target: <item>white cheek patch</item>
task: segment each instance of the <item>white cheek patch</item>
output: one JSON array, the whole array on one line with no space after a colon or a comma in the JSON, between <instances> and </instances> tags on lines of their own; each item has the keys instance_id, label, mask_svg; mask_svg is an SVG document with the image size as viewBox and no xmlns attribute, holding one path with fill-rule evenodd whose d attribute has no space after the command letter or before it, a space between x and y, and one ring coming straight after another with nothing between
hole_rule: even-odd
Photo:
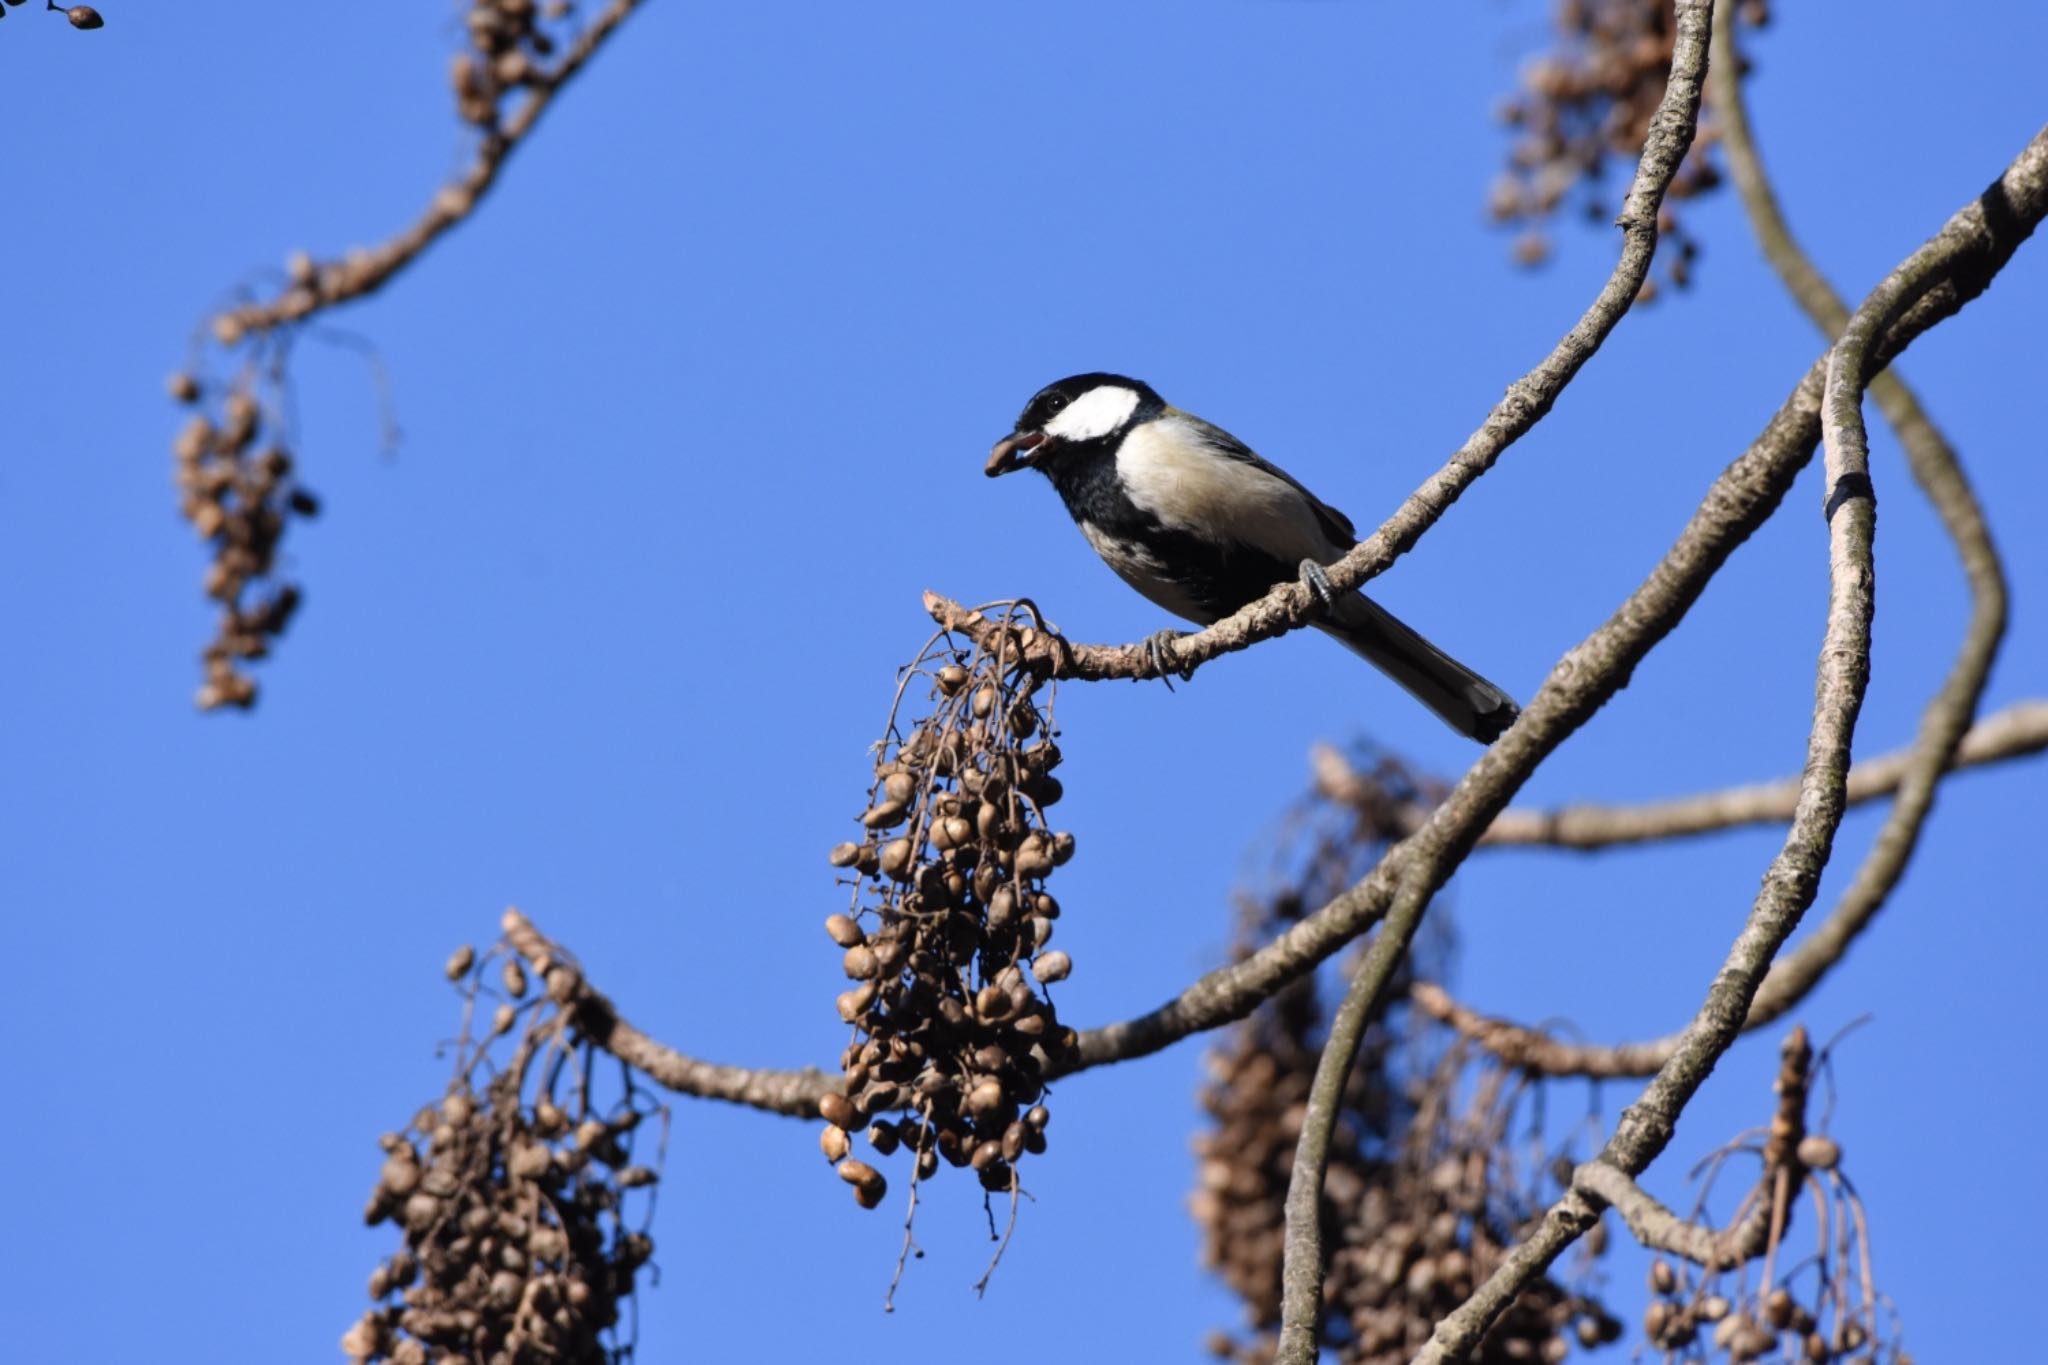
<instances>
[{"instance_id":1,"label":"white cheek patch","mask_svg":"<svg viewBox=\"0 0 2048 1365\"><path fill-rule=\"evenodd\" d=\"M1128 421L1140 402L1138 392L1119 385L1105 385L1090 390L1061 411L1045 428L1046 434L1052 438L1079 442L1097 439L1114 433Z\"/></svg>"}]
</instances>

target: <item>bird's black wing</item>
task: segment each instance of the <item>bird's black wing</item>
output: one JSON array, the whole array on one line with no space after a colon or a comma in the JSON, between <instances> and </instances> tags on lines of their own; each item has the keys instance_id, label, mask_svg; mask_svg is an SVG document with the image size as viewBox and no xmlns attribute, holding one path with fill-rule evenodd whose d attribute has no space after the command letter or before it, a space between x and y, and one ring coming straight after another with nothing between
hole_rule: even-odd
<instances>
[{"instance_id":1,"label":"bird's black wing","mask_svg":"<svg viewBox=\"0 0 2048 1365\"><path fill-rule=\"evenodd\" d=\"M1334 544L1347 548L1358 543L1355 527L1345 514L1322 501L1299 481L1282 469L1262 457L1228 432L1192 414L1177 412L1179 417L1200 433L1209 447L1222 456L1254 467L1282 481L1299 492L1314 512L1323 531Z\"/></svg>"}]
</instances>

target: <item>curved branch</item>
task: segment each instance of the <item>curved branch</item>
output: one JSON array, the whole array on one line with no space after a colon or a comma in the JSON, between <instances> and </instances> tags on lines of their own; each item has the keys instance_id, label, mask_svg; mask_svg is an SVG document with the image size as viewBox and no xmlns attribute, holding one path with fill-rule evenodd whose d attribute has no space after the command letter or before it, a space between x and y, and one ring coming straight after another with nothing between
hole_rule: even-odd
<instances>
[{"instance_id":1,"label":"curved branch","mask_svg":"<svg viewBox=\"0 0 2048 1365\"><path fill-rule=\"evenodd\" d=\"M552 66L535 72L526 99L503 125L486 130L471 164L437 192L418 220L378 247L313 265L304 278L273 298L228 309L214 319L215 337L229 347L248 335L274 329L376 291L426 251L442 235L469 217L493 185L506 162L531 132L549 105L642 0L611 0Z\"/></svg>"},{"instance_id":2,"label":"curved branch","mask_svg":"<svg viewBox=\"0 0 2048 1365\"><path fill-rule=\"evenodd\" d=\"M507 908L501 920L501 932L561 1006L577 1033L673 1092L734 1103L789 1116L815 1118L817 1101L837 1080L813 1068L794 1071L743 1068L700 1061L656 1041L622 1019L608 998L588 984L571 956L547 939L518 908Z\"/></svg>"},{"instance_id":3,"label":"curved branch","mask_svg":"<svg viewBox=\"0 0 2048 1365\"><path fill-rule=\"evenodd\" d=\"M1799 788L1796 777L1635 805L1613 806L1588 803L1547 809L1517 807L1504 810L1480 838L1478 847L1541 846L1583 851L1690 836L1749 825L1781 823L1792 818ZM2020 701L1981 720L1964 734L1945 770L1948 774L2048 750L2048 698ZM1387 795L1333 746L1318 744L1311 752L1312 783L1320 795L1339 804L1385 812L1393 826L1411 832L1427 819L1428 806L1407 802L1388 811ZM1853 807L1897 792L1922 748L1916 745L1855 763L1848 778L1847 800Z\"/></svg>"},{"instance_id":4,"label":"curved branch","mask_svg":"<svg viewBox=\"0 0 2048 1365\"><path fill-rule=\"evenodd\" d=\"M1782 1236L1794 1205L1788 1195L1798 1190L1808 1174L1798 1150L1806 1133L1805 1110L1810 1091L1812 1047L1803 1029L1794 1028L1781 1047L1781 1067L1773 1087L1779 1099L1763 1151L1763 1170L1735 1225L1717 1231L1680 1217L1641 1187L1630 1175L1614 1166L1597 1160L1578 1167L1573 1174L1573 1187L1617 1211L1641 1245L1681 1257L1710 1270L1728 1269L1764 1255Z\"/></svg>"},{"instance_id":5,"label":"curved branch","mask_svg":"<svg viewBox=\"0 0 2048 1365\"><path fill-rule=\"evenodd\" d=\"M1772 960L1810 905L1845 805L1849 747L1867 668L1873 580L1869 550L1874 522L1874 498L1863 462L1861 388L1890 358L1879 341L1897 321L1923 315L1928 307L1950 311L1984 283L2048 212L2048 129L2043 129L1996 182L1886 278L1861 305L1827 358L1821 413L1826 452L1830 569L1829 617L1817 674L1816 705L1798 814L1742 929L1676 1049L1621 1118L1598 1160L1633 1178L1669 1144L1679 1114L1741 1029ZM1443 1320L1416 1361L1433 1365L1464 1358L1522 1290L1597 1219L1601 1208L1597 1196L1575 1186L1460 1308Z\"/></svg>"},{"instance_id":6,"label":"curved branch","mask_svg":"<svg viewBox=\"0 0 2048 1365\"><path fill-rule=\"evenodd\" d=\"M1872 373L1870 395L1899 439L1914 478L1933 505L1958 551L1971 592L1971 612L1962 643L1946 678L1925 709L1914 748L1901 773L1897 797L1879 834L1834 911L1815 933L1774 966L1751 1008L1750 1028L1775 1020L1794 1007L1841 957L1873 919L1903 875L1929 815L1940 780L1957 753L1974 716L2006 628L2008 592L2003 568L1976 498L1954 452L1903 380L1892 372ZM1726 20L1715 25L1716 62L1724 69L1712 82L1713 96L1723 115L1723 134L1732 175L1765 254L1795 298L1826 336L1847 335L1849 312L1792 236L1761 165L1735 66L1732 25Z\"/></svg>"}]
</instances>

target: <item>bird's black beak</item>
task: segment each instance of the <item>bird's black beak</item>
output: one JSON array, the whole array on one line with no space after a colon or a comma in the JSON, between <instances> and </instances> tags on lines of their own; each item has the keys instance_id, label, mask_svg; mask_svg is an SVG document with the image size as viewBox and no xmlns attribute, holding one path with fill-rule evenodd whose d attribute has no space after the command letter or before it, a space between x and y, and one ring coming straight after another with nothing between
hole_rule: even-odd
<instances>
[{"instance_id":1,"label":"bird's black beak","mask_svg":"<svg viewBox=\"0 0 2048 1365\"><path fill-rule=\"evenodd\" d=\"M993 445L984 473L991 478L1028 467L1033 463L1033 452L1045 442L1046 438L1043 432L1012 433Z\"/></svg>"}]
</instances>

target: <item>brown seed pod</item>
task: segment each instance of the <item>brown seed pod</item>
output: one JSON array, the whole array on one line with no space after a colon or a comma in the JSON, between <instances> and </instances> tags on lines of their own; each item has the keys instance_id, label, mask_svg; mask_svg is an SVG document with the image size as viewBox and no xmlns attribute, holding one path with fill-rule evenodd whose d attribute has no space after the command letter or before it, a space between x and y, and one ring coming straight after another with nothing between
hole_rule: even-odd
<instances>
[{"instance_id":1,"label":"brown seed pod","mask_svg":"<svg viewBox=\"0 0 2048 1365\"><path fill-rule=\"evenodd\" d=\"M1821 1170L1832 1170L1840 1163L1841 1155L1840 1145L1826 1135L1810 1134L1799 1142L1796 1150L1797 1158L1806 1167Z\"/></svg>"},{"instance_id":2,"label":"brown seed pod","mask_svg":"<svg viewBox=\"0 0 2048 1365\"><path fill-rule=\"evenodd\" d=\"M1033 959L1033 973L1040 982L1048 984L1059 982L1067 978L1073 968L1068 954L1060 950L1052 950Z\"/></svg>"},{"instance_id":3,"label":"brown seed pod","mask_svg":"<svg viewBox=\"0 0 2048 1365\"><path fill-rule=\"evenodd\" d=\"M842 842L833 846L828 855L828 860L832 866L840 868L854 867L859 859L863 846L852 842Z\"/></svg>"},{"instance_id":4,"label":"brown seed pod","mask_svg":"<svg viewBox=\"0 0 2048 1365\"><path fill-rule=\"evenodd\" d=\"M475 953L472 946L465 944L453 952L444 966L444 973L451 981L458 980L468 973L475 960Z\"/></svg>"},{"instance_id":5,"label":"brown seed pod","mask_svg":"<svg viewBox=\"0 0 2048 1365\"><path fill-rule=\"evenodd\" d=\"M866 934L851 917L843 914L834 914L826 919L825 926L828 936L842 948L851 948L866 942Z\"/></svg>"}]
</instances>

